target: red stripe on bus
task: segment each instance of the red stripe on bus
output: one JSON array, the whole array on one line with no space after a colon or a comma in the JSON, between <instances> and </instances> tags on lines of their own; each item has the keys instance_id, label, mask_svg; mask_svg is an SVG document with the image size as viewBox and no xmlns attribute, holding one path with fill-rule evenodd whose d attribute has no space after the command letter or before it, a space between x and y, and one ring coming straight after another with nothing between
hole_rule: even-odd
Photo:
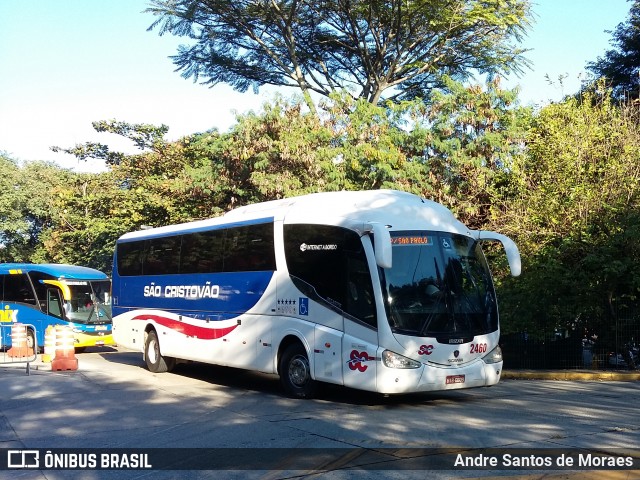
<instances>
[{"instance_id":1,"label":"red stripe on bus","mask_svg":"<svg viewBox=\"0 0 640 480\"><path fill-rule=\"evenodd\" d=\"M235 329L238 324L223 328L206 328L193 325L161 316L144 314L134 317L133 320L152 320L159 324L183 334L187 336L208 340L221 338L225 336Z\"/></svg>"}]
</instances>

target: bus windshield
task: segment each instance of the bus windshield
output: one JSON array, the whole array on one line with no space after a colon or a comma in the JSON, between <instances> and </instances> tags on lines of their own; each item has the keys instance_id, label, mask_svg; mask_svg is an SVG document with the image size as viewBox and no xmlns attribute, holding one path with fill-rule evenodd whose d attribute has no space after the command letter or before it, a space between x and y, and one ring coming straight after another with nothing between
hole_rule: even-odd
<instances>
[{"instance_id":1,"label":"bus windshield","mask_svg":"<svg viewBox=\"0 0 640 480\"><path fill-rule=\"evenodd\" d=\"M383 282L387 315L394 333L422 337L472 336L490 333L498 330L498 316L493 285L487 264L478 242L469 237L439 232L413 231L391 232L393 257L392 268L384 269Z\"/></svg>"},{"instance_id":2,"label":"bus windshield","mask_svg":"<svg viewBox=\"0 0 640 480\"><path fill-rule=\"evenodd\" d=\"M83 323L87 324L92 323L109 323L111 319L110 280L74 281L71 280L64 283L69 287L70 299L64 301L64 307L68 320L77 323Z\"/></svg>"}]
</instances>

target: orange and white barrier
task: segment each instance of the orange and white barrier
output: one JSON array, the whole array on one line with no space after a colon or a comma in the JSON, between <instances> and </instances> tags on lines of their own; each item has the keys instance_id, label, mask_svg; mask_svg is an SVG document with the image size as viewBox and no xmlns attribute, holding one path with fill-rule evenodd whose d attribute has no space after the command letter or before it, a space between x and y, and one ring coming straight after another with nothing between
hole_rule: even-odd
<instances>
[{"instance_id":1,"label":"orange and white barrier","mask_svg":"<svg viewBox=\"0 0 640 480\"><path fill-rule=\"evenodd\" d=\"M26 325L19 323L13 323L11 330L11 347L7 353L9 357L29 357L34 355L33 347L29 347L28 342Z\"/></svg>"},{"instance_id":2,"label":"orange and white barrier","mask_svg":"<svg viewBox=\"0 0 640 480\"><path fill-rule=\"evenodd\" d=\"M51 363L55 355L56 345L56 331L54 326L51 325L46 328L44 338L44 351L41 357L41 361L45 363Z\"/></svg>"},{"instance_id":3,"label":"orange and white barrier","mask_svg":"<svg viewBox=\"0 0 640 480\"><path fill-rule=\"evenodd\" d=\"M74 339L74 335L72 330L69 326L57 325L55 328L55 357L52 362L52 371L67 370L77 370L78 366L78 361L75 356Z\"/></svg>"}]
</instances>

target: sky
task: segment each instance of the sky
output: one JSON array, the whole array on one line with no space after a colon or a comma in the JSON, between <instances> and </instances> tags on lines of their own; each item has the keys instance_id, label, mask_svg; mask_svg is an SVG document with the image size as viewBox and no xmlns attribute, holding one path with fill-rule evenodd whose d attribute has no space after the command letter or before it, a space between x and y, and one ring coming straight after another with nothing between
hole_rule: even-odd
<instances>
[{"instance_id":1,"label":"sky","mask_svg":"<svg viewBox=\"0 0 640 480\"><path fill-rule=\"evenodd\" d=\"M79 171L98 171L104 167L98 163L83 162L70 155L50 151L51 145L66 148L89 141L107 143L112 149L132 153L136 150L126 140L111 134L94 132L92 121L114 119L131 123L166 124L170 129L165 139L175 140L183 136L216 128L221 132L227 131L236 121L236 115L256 111L278 91L274 87L261 89L259 94L234 92L227 84L210 88L181 77L169 57L185 39L169 35L159 36L157 30L146 31L156 17L143 11L148 7L148 0L0 0L0 151L19 161L46 160ZM577 91L586 74L585 66L611 48L609 31L627 19L630 3L626 0L533 0L534 22L521 47L531 50L525 55L533 64L520 78L510 77L502 86L520 88L520 99L523 104L543 105ZM287 89L279 91L286 97L298 93Z\"/></svg>"}]
</instances>

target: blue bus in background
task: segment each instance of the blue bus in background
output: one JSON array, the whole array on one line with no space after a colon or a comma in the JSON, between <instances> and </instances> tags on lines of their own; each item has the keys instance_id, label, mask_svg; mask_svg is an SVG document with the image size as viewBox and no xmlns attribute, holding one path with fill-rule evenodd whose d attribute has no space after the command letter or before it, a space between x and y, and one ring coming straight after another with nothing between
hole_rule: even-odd
<instances>
[{"instance_id":1,"label":"blue bus in background","mask_svg":"<svg viewBox=\"0 0 640 480\"><path fill-rule=\"evenodd\" d=\"M27 330L28 347L44 346L45 329L51 325L70 325L73 330L76 351L81 351L90 346L113 345L112 330L111 299L111 283L107 275L100 271L85 267L61 264L0 263L0 346L6 348L11 345L11 325L15 323L30 325L34 327Z\"/></svg>"}]
</instances>

